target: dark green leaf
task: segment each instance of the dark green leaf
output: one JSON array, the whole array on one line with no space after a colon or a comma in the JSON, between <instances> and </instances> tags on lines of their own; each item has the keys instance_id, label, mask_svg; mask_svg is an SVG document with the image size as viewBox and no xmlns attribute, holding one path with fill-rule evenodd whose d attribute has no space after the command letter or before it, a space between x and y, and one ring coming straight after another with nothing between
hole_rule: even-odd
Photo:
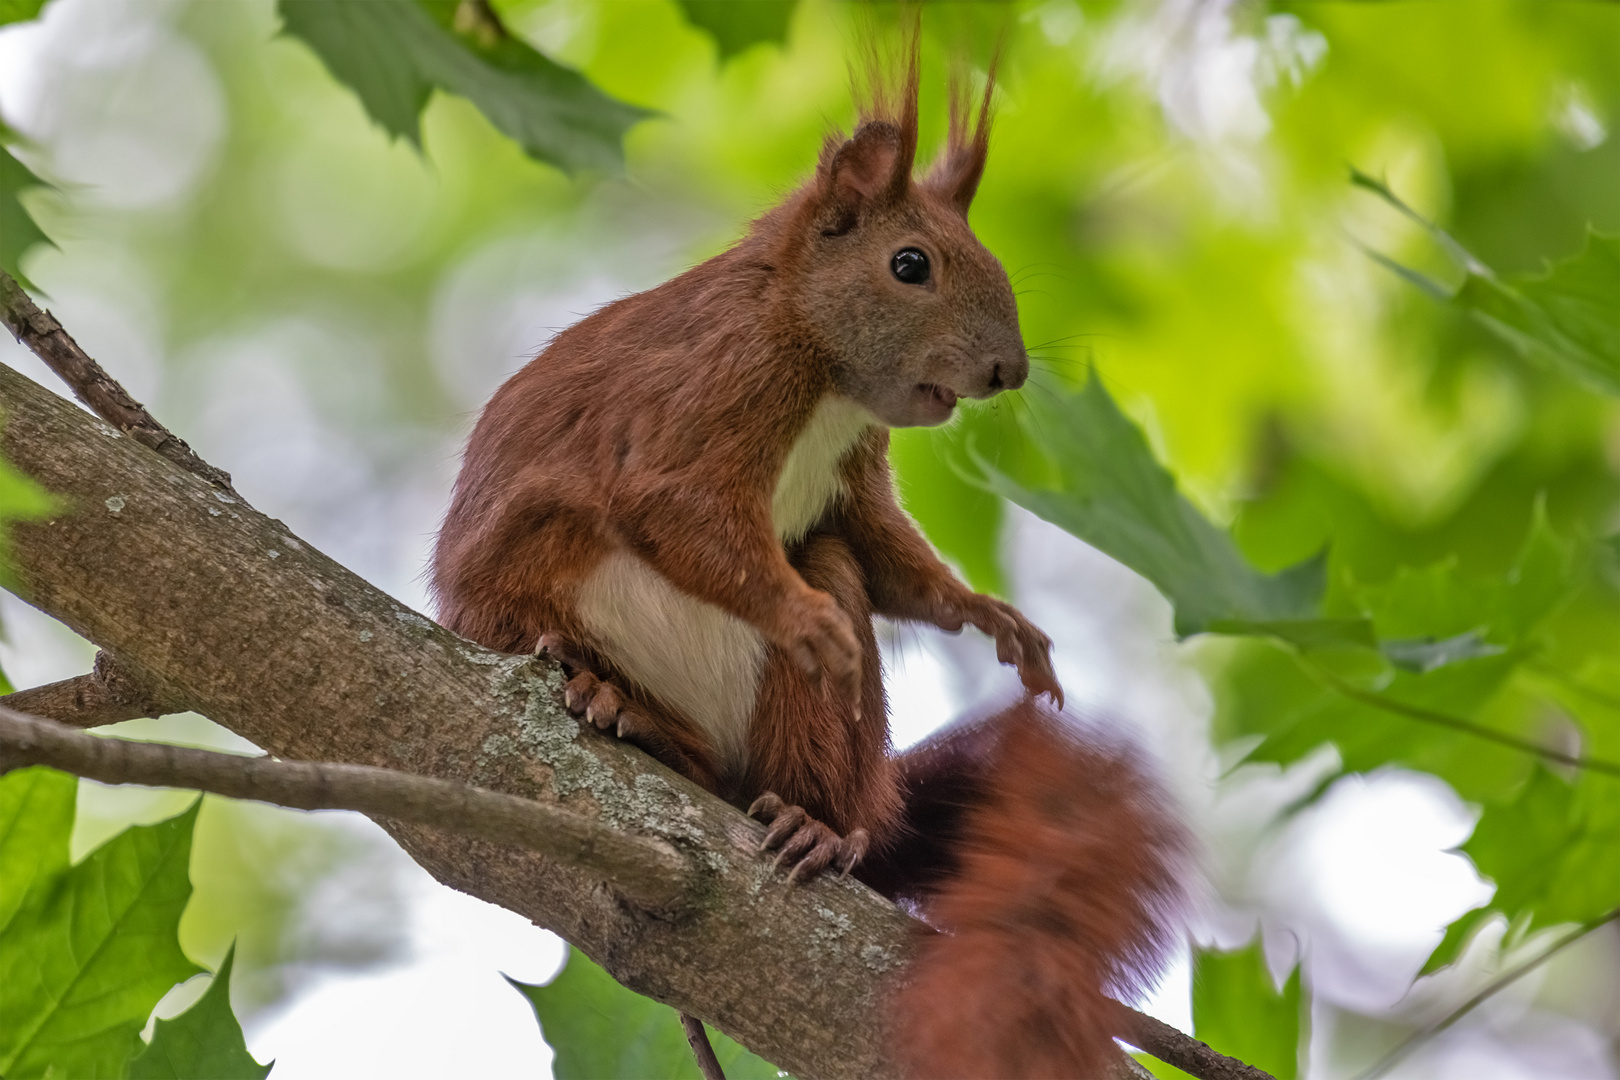
<instances>
[{"instance_id":1,"label":"dark green leaf","mask_svg":"<svg viewBox=\"0 0 1620 1080\"><path fill-rule=\"evenodd\" d=\"M755 44L763 42L783 45L797 0L677 0L688 21L714 37L723 61Z\"/></svg>"},{"instance_id":2,"label":"dark green leaf","mask_svg":"<svg viewBox=\"0 0 1620 1080\"><path fill-rule=\"evenodd\" d=\"M37 880L0 939L0 1074L12 1080L50 1075L84 1078L118 1077L141 1045L139 1034L157 1001L176 983L200 971L181 951L177 937L178 922L190 896L189 859L198 803L183 814L156 825L128 829L91 853L85 860L51 880Z\"/></svg>"},{"instance_id":3,"label":"dark green leaf","mask_svg":"<svg viewBox=\"0 0 1620 1080\"><path fill-rule=\"evenodd\" d=\"M28 289L33 286L20 269L20 260L27 251L38 243L50 243L49 238L38 226L20 200L19 193L30 188L47 186L4 147L0 145L0 267Z\"/></svg>"},{"instance_id":4,"label":"dark green leaf","mask_svg":"<svg viewBox=\"0 0 1620 1080\"><path fill-rule=\"evenodd\" d=\"M533 985L507 980L531 1002L545 1038L555 1053L553 1068L556 1080L601 1080L605 1078L658 1078L662 1080L702 1080L675 1010L625 989L576 949L571 949L563 970L548 985ZM728 1080L772 1080L785 1074L711 1028L709 1038Z\"/></svg>"},{"instance_id":5,"label":"dark green leaf","mask_svg":"<svg viewBox=\"0 0 1620 1080\"><path fill-rule=\"evenodd\" d=\"M1141 431L1119 410L1098 379L1092 378L1084 389L1054 405L1044 398L1031 398L1034 425L1053 468L1056 485L1044 490L1024 485L970 449L981 484L1068 531L1146 577L1174 604L1176 632L1183 636L1206 631L1277 634L1298 641L1364 643L1367 629L1351 620L1323 620L1316 617L1325 585L1325 559L1319 556L1276 574L1264 574L1251 567L1227 533L1206 520L1176 489L1172 476L1155 460Z\"/></svg>"},{"instance_id":6,"label":"dark green leaf","mask_svg":"<svg viewBox=\"0 0 1620 1080\"><path fill-rule=\"evenodd\" d=\"M1194 950L1192 1005L1195 1037L1218 1051L1266 1071L1281 1080L1299 1076L1303 1009L1299 967L1295 968L1279 992L1266 965L1262 944L1258 939L1248 947L1232 952Z\"/></svg>"},{"instance_id":7,"label":"dark green leaf","mask_svg":"<svg viewBox=\"0 0 1620 1080\"><path fill-rule=\"evenodd\" d=\"M0 26L15 22L31 20L38 16L46 0L0 0Z\"/></svg>"},{"instance_id":8,"label":"dark green leaf","mask_svg":"<svg viewBox=\"0 0 1620 1080\"><path fill-rule=\"evenodd\" d=\"M0 940L21 906L24 898L39 882L48 881L67 870L69 863L69 841L74 819L77 779L68 775L42 766L16 770L0 778Z\"/></svg>"},{"instance_id":9,"label":"dark green leaf","mask_svg":"<svg viewBox=\"0 0 1620 1080\"><path fill-rule=\"evenodd\" d=\"M260 1065L250 1056L238 1021L231 1007L229 990L234 954L234 942L204 994L183 1013L172 1020L157 1020L151 1043L133 1059L129 1071L130 1080L263 1080L270 1072L273 1065Z\"/></svg>"},{"instance_id":10,"label":"dark green leaf","mask_svg":"<svg viewBox=\"0 0 1620 1080\"><path fill-rule=\"evenodd\" d=\"M305 41L318 54L334 77L357 92L368 113L388 131L420 145L420 114L435 87L467 98L501 131L518 142L531 157L569 169L622 169L622 136L650 112L606 96L579 73L559 65L503 31L458 33L454 28L455 2L406 0L278 0L286 31Z\"/></svg>"}]
</instances>

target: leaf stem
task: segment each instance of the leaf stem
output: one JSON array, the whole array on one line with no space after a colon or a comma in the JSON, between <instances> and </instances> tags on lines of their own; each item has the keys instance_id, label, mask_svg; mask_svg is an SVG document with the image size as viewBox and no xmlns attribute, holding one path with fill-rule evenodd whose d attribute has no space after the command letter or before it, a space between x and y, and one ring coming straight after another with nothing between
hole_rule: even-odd
<instances>
[{"instance_id":1,"label":"leaf stem","mask_svg":"<svg viewBox=\"0 0 1620 1080\"><path fill-rule=\"evenodd\" d=\"M1355 1080L1373 1080L1386 1074L1391 1067L1418 1047L1448 1029L1477 1007L1542 964L1567 947L1608 923L1620 920L1620 908L1616 908L1575 928L1541 954L1493 982L1471 998L1441 1021L1412 1036L1392 1050L1370 1068L1357 1076Z\"/></svg>"},{"instance_id":2,"label":"leaf stem","mask_svg":"<svg viewBox=\"0 0 1620 1080\"><path fill-rule=\"evenodd\" d=\"M1474 721L1418 706L1354 686L1307 657L1296 652L1296 657L1304 668L1326 686L1351 699L1394 714L1458 731L1563 764L1597 773L1620 777L1620 764L1604 760L1571 754L1549 748L1528 740L1497 731Z\"/></svg>"}]
</instances>

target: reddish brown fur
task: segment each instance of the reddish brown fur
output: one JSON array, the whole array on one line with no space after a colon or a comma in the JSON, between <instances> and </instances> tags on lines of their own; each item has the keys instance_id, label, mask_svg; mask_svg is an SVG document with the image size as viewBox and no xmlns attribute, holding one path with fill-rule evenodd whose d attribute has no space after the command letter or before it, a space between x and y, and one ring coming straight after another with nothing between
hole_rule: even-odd
<instances>
[{"instance_id":1,"label":"reddish brown fur","mask_svg":"<svg viewBox=\"0 0 1620 1080\"><path fill-rule=\"evenodd\" d=\"M1185 857L1185 835L1129 753L1082 741L1066 724L1027 701L1000 716L989 727L1000 743L960 828L955 871L926 907L930 918L945 930L924 942L893 1003L897 1039L913 1076L933 1078L1091 1078L1112 1075L1117 1011L1103 990L1129 997L1144 990L1162 970L1182 892L1176 872Z\"/></svg>"},{"instance_id":2,"label":"reddish brown fur","mask_svg":"<svg viewBox=\"0 0 1620 1080\"><path fill-rule=\"evenodd\" d=\"M892 895L919 895L920 874L942 872L941 846L916 843L940 801L995 793L986 810L947 809L951 822L970 814L976 843L1005 842L1035 861L1005 867L975 847L963 870L990 871L1038 891L1051 881L1093 887L1116 876L1127 897L1148 879L1153 840L1128 776L1061 749L1031 750L1037 723L1018 721L992 781L977 739L974 752L891 761L873 615L985 630L1031 690L1061 700L1043 634L1006 603L973 593L950 572L895 501L886 425L940 423L959 396L985 397L1020 384L1029 370L1006 273L970 232L966 217L987 153L989 87L972 131L959 102L945 154L923 181L916 181L916 44L896 112L870 111L849 140L829 139L813 179L765 217L733 248L657 288L608 305L567 330L493 396L473 433L435 554L433 584L444 625L495 650L526 653L548 634L584 658L569 688L635 707L642 746L697 782L742 806L768 791L803 810L780 817L795 860L812 844L845 843L839 865L855 861L870 833L873 858L861 872ZM756 628L766 648L746 733L746 764L729 767L701 723L627 677L585 622L578 595L608 556L628 553L683 593ZM854 402L878 419L837 462L842 491L800 541L783 544L771 505L787 457L823 402ZM1095 1005L1102 979L1127 986L1122 967L1152 943L1097 895L1056 902L1054 923L1027 923L1024 930L1082 932L1093 915L1106 918L1074 958L1036 966L1042 979L1065 971L1084 985L1049 989L1056 1005ZM960 881L933 908L969 969L991 979L993 949L1025 949L997 927L1009 903L1001 890ZM1049 1027L1060 1048L1034 1065L1079 1061L1062 1029L1072 1016L1042 1022L1023 1010L1035 1003L1014 992L993 1015ZM889 270L894 251L910 245L928 253L934 274L925 285L901 283ZM955 1044L905 1011L924 1076ZM928 985L956 993L930 948L903 1003L911 1005ZM1140 855L1097 843L1096 823L1112 823L1122 843L1150 842ZM1026 765L1052 807L1019 801ZM1060 793L1085 797L1072 837Z\"/></svg>"}]
</instances>

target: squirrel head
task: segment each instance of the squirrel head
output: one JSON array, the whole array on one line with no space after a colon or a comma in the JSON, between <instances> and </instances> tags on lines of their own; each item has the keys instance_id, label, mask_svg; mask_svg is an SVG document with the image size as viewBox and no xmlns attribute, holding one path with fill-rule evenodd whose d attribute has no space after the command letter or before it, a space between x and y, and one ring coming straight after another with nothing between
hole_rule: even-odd
<instances>
[{"instance_id":1,"label":"squirrel head","mask_svg":"<svg viewBox=\"0 0 1620 1080\"><path fill-rule=\"evenodd\" d=\"M801 194L800 213L792 215L802 288L797 298L803 318L831 354L834 387L892 427L940 424L950 418L959 397L984 398L1022 386L1030 370L1007 272L968 227L968 211L985 167L993 68L974 122L965 94L953 92L948 143L937 164L920 179L912 177L917 141L917 54L914 38L898 116L871 109L848 139L833 136L825 143L814 179Z\"/></svg>"}]
</instances>

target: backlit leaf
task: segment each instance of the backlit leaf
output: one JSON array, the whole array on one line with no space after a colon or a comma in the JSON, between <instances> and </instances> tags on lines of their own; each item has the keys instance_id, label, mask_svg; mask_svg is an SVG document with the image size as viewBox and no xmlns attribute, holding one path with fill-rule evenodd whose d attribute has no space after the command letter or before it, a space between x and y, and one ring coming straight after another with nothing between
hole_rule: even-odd
<instances>
[{"instance_id":1,"label":"backlit leaf","mask_svg":"<svg viewBox=\"0 0 1620 1080\"><path fill-rule=\"evenodd\" d=\"M128 829L52 880L37 880L0 938L0 1075L14 1080L51 1075L80 1078L118 1077L141 1045L139 1034L154 1006L175 983L201 971L179 949L177 924L190 896L189 859L198 803L184 813L156 825Z\"/></svg>"},{"instance_id":2,"label":"backlit leaf","mask_svg":"<svg viewBox=\"0 0 1620 1080\"><path fill-rule=\"evenodd\" d=\"M547 985L530 985L508 978L509 982L528 999L555 1054L553 1069L556 1080L599 1080L611 1077L655 1077L665 1080L702 1080L675 1010L629 991L577 950L571 949L563 970ZM711 1027L708 1037L728 1080L773 1080L785 1074Z\"/></svg>"},{"instance_id":3,"label":"backlit leaf","mask_svg":"<svg viewBox=\"0 0 1620 1080\"><path fill-rule=\"evenodd\" d=\"M184 1012L171 1020L156 1020L152 1042L132 1060L129 1071L130 1080L260 1080L269 1074L273 1065L259 1065L247 1050L241 1027L231 1007L229 988L234 956L234 942L204 994Z\"/></svg>"},{"instance_id":4,"label":"backlit leaf","mask_svg":"<svg viewBox=\"0 0 1620 1080\"><path fill-rule=\"evenodd\" d=\"M310 45L336 79L354 90L373 119L391 133L420 145L420 114L435 88L465 97L479 108L495 127L516 141L531 156L570 171L582 169L621 170L623 133L651 113L607 96L576 71L562 67L503 31L456 30L456 0L278 0L286 31Z\"/></svg>"},{"instance_id":5,"label":"backlit leaf","mask_svg":"<svg viewBox=\"0 0 1620 1080\"><path fill-rule=\"evenodd\" d=\"M1279 991L1267 967L1261 942L1257 940L1245 948L1230 952L1194 950L1192 1003L1194 1035L1214 1049L1266 1071L1281 1080L1299 1076L1303 1009L1299 967L1295 967Z\"/></svg>"}]
</instances>

